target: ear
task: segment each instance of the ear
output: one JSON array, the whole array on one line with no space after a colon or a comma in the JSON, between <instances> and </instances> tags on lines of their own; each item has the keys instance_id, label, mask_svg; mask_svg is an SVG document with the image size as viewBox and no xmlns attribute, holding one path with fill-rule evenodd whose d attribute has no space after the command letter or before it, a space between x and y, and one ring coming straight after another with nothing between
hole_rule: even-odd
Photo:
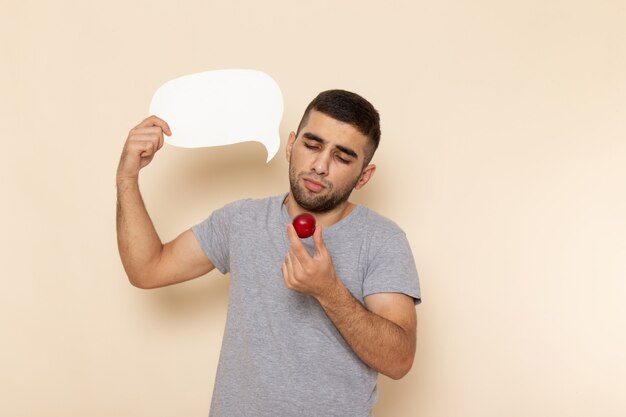
<instances>
[{"instance_id":1,"label":"ear","mask_svg":"<svg viewBox=\"0 0 626 417\"><path fill-rule=\"evenodd\" d=\"M295 132L291 131L289 135L288 142L286 148L286 158L288 162L290 161L291 153L293 145L296 139L296 137Z\"/></svg>"},{"instance_id":2,"label":"ear","mask_svg":"<svg viewBox=\"0 0 626 417\"><path fill-rule=\"evenodd\" d=\"M359 189L363 187L371 179L374 174L376 170L376 165L372 164L367 165L362 171L357 183L355 186L355 189Z\"/></svg>"}]
</instances>

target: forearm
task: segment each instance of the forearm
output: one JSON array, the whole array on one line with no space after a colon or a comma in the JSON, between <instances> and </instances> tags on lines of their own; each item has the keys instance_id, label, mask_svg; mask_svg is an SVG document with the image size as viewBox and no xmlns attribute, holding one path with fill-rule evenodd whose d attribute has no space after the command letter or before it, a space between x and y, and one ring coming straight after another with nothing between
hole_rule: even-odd
<instances>
[{"instance_id":1,"label":"forearm","mask_svg":"<svg viewBox=\"0 0 626 417\"><path fill-rule=\"evenodd\" d=\"M142 286L146 276L150 271L152 266L156 265L161 255L163 246L146 209L140 193L137 179L123 179L117 178L117 236L119 253L124 267L129 279L133 285Z\"/></svg>"},{"instance_id":2,"label":"forearm","mask_svg":"<svg viewBox=\"0 0 626 417\"><path fill-rule=\"evenodd\" d=\"M415 353L415 332L411 329L406 329L370 311L357 301L341 282L337 280L337 284L333 289L322 296L317 298L328 316L350 347L363 362L377 371L394 379L398 379L404 376L411 368Z\"/></svg>"},{"instance_id":3,"label":"forearm","mask_svg":"<svg viewBox=\"0 0 626 417\"><path fill-rule=\"evenodd\" d=\"M409 371L412 365L415 353L416 335L416 321L413 300L404 294L383 293L370 295L366 301L368 309L359 303L336 276L331 257L323 242L321 225L317 227L313 236L315 253L311 256L298 237L293 225L287 224L287 233L290 243L290 248L285 257L281 270L286 288L314 296L346 342L364 363L377 371L397 380Z\"/></svg>"}]
</instances>

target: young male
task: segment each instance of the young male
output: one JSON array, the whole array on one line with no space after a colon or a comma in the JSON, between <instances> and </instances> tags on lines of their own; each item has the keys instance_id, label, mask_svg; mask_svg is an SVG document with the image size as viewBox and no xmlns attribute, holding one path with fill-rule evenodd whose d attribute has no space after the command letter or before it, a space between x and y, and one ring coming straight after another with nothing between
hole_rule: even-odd
<instances>
[{"instance_id":1,"label":"young male","mask_svg":"<svg viewBox=\"0 0 626 417\"><path fill-rule=\"evenodd\" d=\"M162 287L201 276L216 268L222 272L231 274L227 320L210 413L212 417L316 416L369 417L377 398L376 380L379 372L398 380L410 370L415 355L416 335L415 304L420 302L418 278L412 254L404 233L395 224L361 205L355 205L348 200L352 190L364 187L377 169L370 162L380 139L379 115L372 105L359 95L341 90L321 92L308 106L296 132L290 132L286 153L289 164L290 192L265 199L237 201L215 211L203 222L184 232L170 243L162 244L143 204L138 185L138 172L149 163L163 144L163 134L172 134L166 122L154 116L147 118L129 132L117 173L118 199L117 231L120 255L130 282L140 288ZM318 225L312 238L299 239L291 223L292 218L304 211L314 214Z\"/></svg>"}]
</instances>

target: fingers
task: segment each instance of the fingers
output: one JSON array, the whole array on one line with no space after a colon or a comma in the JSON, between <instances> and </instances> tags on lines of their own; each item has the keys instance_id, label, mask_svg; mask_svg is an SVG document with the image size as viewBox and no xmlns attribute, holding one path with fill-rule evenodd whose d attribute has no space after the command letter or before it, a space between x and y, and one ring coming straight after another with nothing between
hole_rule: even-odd
<instances>
[{"instance_id":1,"label":"fingers","mask_svg":"<svg viewBox=\"0 0 626 417\"><path fill-rule=\"evenodd\" d=\"M150 116L144 120L130 131L129 134L128 140L145 140L153 142L155 143L154 151L161 149L164 143L163 133L171 137L171 130L168 124L163 120L155 116Z\"/></svg>"},{"instance_id":2,"label":"fingers","mask_svg":"<svg viewBox=\"0 0 626 417\"><path fill-rule=\"evenodd\" d=\"M133 134L129 139L127 145L128 151L145 156L144 154L147 150L151 154L153 154L160 149L162 145L159 139L153 135L149 134Z\"/></svg>"},{"instance_id":3,"label":"fingers","mask_svg":"<svg viewBox=\"0 0 626 417\"><path fill-rule=\"evenodd\" d=\"M298 243L299 243L301 244L300 240L295 229L291 223L287 223L286 225L288 238L290 242L291 245L293 246Z\"/></svg>"},{"instance_id":4,"label":"fingers","mask_svg":"<svg viewBox=\"0 0 626 417\"><path fill-rule=\"evenodd\" d=\"M149 127L135 127L129 132L128 141L140 140L151 141L155 143L155 149L159 149L164 145L163 131L161 127L155 126Z\"/></svg>"},{"instance_id":5,"label":"fingers","mask_svg":"<svg viewBox=\"0 0 626 417\"><path fill-rule=\"evenodd\" d=\"M143 121L129 132L127 143L131 149L141 148L141 156L146 156L148 147L144 142L151 143L151 149L150 154L153 154L163 147L164 143L164 139L163 134L172 135L169 126L162 120L155 116L151 116ZM140 145L136 145L139 141Z\"/></svg>"},{"instance_id":6,"label":"fingers","mask_svg":"<svg viewBox=\"0 0 626 417\"><path fill-rule=\"evenodd\" d=\"M290 242L291 250L299 261L302 261L310 257L310 256L306 249L303 245L295 230L295 229L291 223L287 223L287 231L288 237Z\"/></svg>"},{"instance_id":7,"label":"fingers","mask_svg":"<svg viewBox=\"0 0 626 417\"><path fill-rule=\"evenodd\" d=\"M287 285L290 276L288 268L286 262L286 257L284 262L283 260L283 263L281 269L284 281Z\"/></svg>"},{"instance_id":8,"label":"fingers","mask_svg":"<svg viewBox=\"0 0 626 417\"><path fill-rule=\"evenodd\" d=\"M300 269L301 267L298 261L292 257L289 251L285 256L283 263L281 267L283 277L286 287L290 289L294 289L295 287L294 285L296 281L296 271L295 273L296 264Z\"/></svg>"},{"instance_id":9,"label":"fingers","mask_svg":"<svg viewBox=\"0 0 626 417\"><path fill-rule=\"evenodd\" d=\"M326 250L324 242L322 236L322 227L321 225L317 225L313 235L314 248L315 252L316 255L324 253Z\"/></svg>"},{"instance_id":10,"label":"fingers","mask_svg":"<svg viewBox=\"0 0 626 417\"><path fill-rule=\"evenodd\" d=\"M157 151L163 147L164 143L164 139L163 134L171 135L171 131L169 125L163 120L155 116L150 116L130 130L118 167L118 179L123 178L137 178L140 169L149 164Z\"/></svg>"},{"instance_id":11,"label":"fingers","mask_svg":"<svg viewBox=\"0 0 626 417\"><path fill-rule=\"evenodd\" d=\"M169 136L171 135L171 131L169 125L163 120L156 116L153 115L143 120L139 125L135 127L138 128L156 126L158 127Z\"/></svg>"},{"instance_id":12,"label":"fingers","mask_svg":"<svg viewBox=\"0 0 626 417\"><path fill-rule=\"evenodd\" d=\"M285 278L289 275L288 274L286 263L286 256L281 266L281 271L284 279Z\"/></svg>"}]
</instances>

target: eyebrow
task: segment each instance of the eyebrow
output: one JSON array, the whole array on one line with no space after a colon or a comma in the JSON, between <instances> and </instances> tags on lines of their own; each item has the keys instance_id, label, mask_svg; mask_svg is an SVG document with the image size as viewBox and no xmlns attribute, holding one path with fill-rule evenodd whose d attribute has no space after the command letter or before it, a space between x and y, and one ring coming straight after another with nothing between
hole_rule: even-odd
<instances>
[{"instance_id":1,"label":"eyebrow","mask_svg":"<svg viewBox=\"0 0 626 417\"><path fill-rule=\"evenodd\" d=\"M324 139L314 134L309 132L306 132L302 134L304 138L315 141L321 144L325 144L326 142ZM335 145L336 148L340 150L340 151L357 159L358 159L358 157L357 153L353 150L344 146L340 145Z\"/></svg>"}]
</instances>

